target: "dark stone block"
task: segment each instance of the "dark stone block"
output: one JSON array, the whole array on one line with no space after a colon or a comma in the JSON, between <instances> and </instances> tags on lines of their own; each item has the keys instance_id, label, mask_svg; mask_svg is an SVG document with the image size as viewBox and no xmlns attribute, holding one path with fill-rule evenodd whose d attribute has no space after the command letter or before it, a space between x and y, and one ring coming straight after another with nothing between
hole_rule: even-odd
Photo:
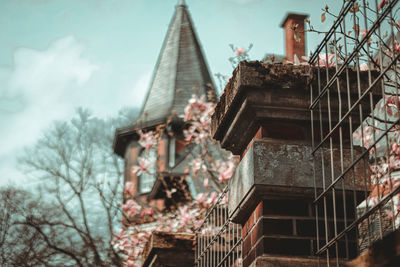
<instances>
[{"instance_id":1,"label":"dark stone block","mask_svg":"<svg viewBox=\"0 0 400 267\"><path fill-rule=\"evenodd\" d=\"M150 264L155 264L155 266L184 267L194 265L194 247L193 243L194 239L194 235L190 234L157 232L154 232L151 236L144 249L143 256L144 260L143 267L150 266L154 266Z\"/></svg>"},{"instance_id":2,"label":"dark stone block","mask_svg":"<svg viewBox=\"0 0 400 267\"><path fill-rule=\"evenodd\" d=\"M231 189L229 192L229 214L233 215L234 222L242 223L252 214L259 202L264 199L279 199L279 207L288 212L287 214L296 214L302 216L310 216L310 211L307 202L311 203L314 197L314 185L313 158L311 154L312 148L308 144L296 142L292 143L279 141L267 140L254 140L250 148L242 159L229 183ZM353 189L361 191L364 187L362 178L366 172L359 165L355 170L356 183L354 185L353 180L346 180L344 186L345 192L352 193ZM349 150L343 150L343 154L344 162L351 161ZM317 177L316 182L317 187L322 188L322 177ZM338 212L342 206L340 196L336 201ZM342 189L342 184L340 183L335 186L338 192ZM339 173L341 166L335 166L335 173ZM274 211L273 206L269 207L266 203L263 209L265 210L269 208ZM291 198L293 205L290 204L286 205L284 200L290 200ZM352 205L348 205L350 216L355 213L350 211ZM320 169L316 166L316 173L320 173ZM300 201L298 205L296 201Z\"/></svg>"}]
</instances>

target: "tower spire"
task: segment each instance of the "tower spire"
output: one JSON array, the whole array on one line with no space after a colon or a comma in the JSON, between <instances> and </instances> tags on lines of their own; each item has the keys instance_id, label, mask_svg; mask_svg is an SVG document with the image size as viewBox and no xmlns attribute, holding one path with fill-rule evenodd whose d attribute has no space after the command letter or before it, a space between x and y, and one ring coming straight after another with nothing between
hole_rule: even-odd
<instances>
[{"instance_id":1,"label":"tower spire","mask_svg":"<svg viewBox=\"0 0 400 267\"><path fill-rule=\"evenodd\" d=\"M186 4L185 0L178 0L177 6L186 6Z\"/></svg>"},{"instance_id":2,"label":"tower spire","mask_svg":"<svg viewBox=\"0 0 400 267\"><path fill-rule=\"evenodd\" d=\"M163 123L173 114L184 114L184 109L192 95L216 95L210 90L215 90L201 46L199 42L191 19L184 0L179 0L178 4L171 22L160 53L143 107L138 120L138 125L148 126L157 125Z\"/></svg>"},{"instance_id":3,"label":"tower spire","mask_svg":"<svg viewBox=\"0 0 400 267\"><path fill-rule=\"evenodd\" d=\"M167 122L172 116L184 114L184 109L192 95L207 96L212 101L216 95L215 89L204 54L193 25L185 0L179 0L176 5L175 12L171 21L154 70L145 100L138 118L132 126L117 130L113 145L115 153L123 157L130 140L137 138L137 129L142 128L153 127Z\"/></svg>"}]
</instances>

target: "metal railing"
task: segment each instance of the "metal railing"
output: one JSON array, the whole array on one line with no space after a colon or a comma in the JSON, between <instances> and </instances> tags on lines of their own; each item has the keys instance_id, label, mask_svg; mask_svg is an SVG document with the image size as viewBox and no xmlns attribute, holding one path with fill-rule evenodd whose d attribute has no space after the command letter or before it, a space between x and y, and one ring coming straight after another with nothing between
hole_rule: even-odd
<instances>
[{"instance_id":1,"label":"metal railing","mask_svg":"<svg viewBox=\"0 0 400 267\"><path fill-rule=\"evenodd\" d=\"M342 8L333 25L310 59L312 80L310 87L311 102L310 106L314 165L315 197L314 201L315 209L317 243L316 254L326 260L327 265L340 265L347 260L355 257L375 241L383 238L385 234L398 228L400 221L398 214L400 183L398 172L400 168L399 151L395 150L399 134L399 69L400 47L398 39L400 27L397 23L399 6L397 0L386 1L368 0L361 1L351 0L343 2Z\"/></svg>"},{"instance_id":2,"label":"metal railing","mask_svg":"<svg viewBox=\"0 0 400 267\"><path fill-rule=\"evenodd\" d=\"M229 188L226 186L218 198L216 202L207 214L200 228L196 232L196 241L195 266L202 267L218 266L231 267L242 267L242 241L241 226L232 222L231 222L227 206Z\"/></svg>"}]
</instances>

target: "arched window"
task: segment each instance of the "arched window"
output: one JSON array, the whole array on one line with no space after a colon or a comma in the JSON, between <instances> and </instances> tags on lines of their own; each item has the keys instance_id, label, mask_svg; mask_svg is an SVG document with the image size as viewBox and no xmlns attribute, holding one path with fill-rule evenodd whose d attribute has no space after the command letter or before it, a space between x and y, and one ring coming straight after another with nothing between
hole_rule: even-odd
<instances>
[{"instance_id":1,"label":"arched window","mask_svg":"<svg viewBox=\"0 0 400 267\"><path fill-rule=\"evenodd\" d=\"M152 166L148 168L149 173L142 173L139 178L139 189L140 193L149 193L151 190L154 184L156 176L157 166L157 158L156 149L150 149L148 155L146 155L146 151L142 151L142 157L146 157L149 161L153 163L153 165Z\"/></svg>"}]
</instances>

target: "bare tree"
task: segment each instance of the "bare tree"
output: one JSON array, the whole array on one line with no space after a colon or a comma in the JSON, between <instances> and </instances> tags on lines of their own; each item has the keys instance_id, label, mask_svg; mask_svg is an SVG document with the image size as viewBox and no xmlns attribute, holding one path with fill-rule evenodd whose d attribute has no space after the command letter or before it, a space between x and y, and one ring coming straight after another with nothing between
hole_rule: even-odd
<instances>
[{"instance_id":1,"label":"bare tree","mask_svg":"<svg viewBox=\"0 0 400 267\"><path fill-rule=\"evenodd\" d=\"M35 266L61 266L75 266L116 266L120 265L120 259L110 242L114 236L113 229L120 217L118 204L122 197L122 181L123 167L120 161L112 152L111 145L114 129L132 120L131 111L125 110L119 114L118 118L105 120L94 117L86 110L78 109L77 114L71 121L63 122L57 122L47 131L43 135L34 146L28 148L19 160L25 171L31 178L40 181L36 195L41 195L41 201L30 201L38 205L33 213L28 209L26 201L8 201L6 206L11 212L1 213L2 219L0 226L2 235L13 234L20 247L24 244L28 247L33 247L29 242L39 242L43 249L34 252L40 262L36 262ZM1 244L5 238L0 236L0 244L4 248L10 247L11 243ZM10 266L34 266L26 262L22 262ZM9 215L17 211L16 219L10 220Z\"/></svg>"},{"instance_id":2,"label":"bare tree","mask_svg":"<svg viewBox=\"0 0 400 267\"><path fill-rule=\"evenodd\" d=\"M60 214L56 207L48 203L46 204L36 196L26 191L10 187L0 190L0 233L1 237L0 244L0 266L64 266L73 265L69 256L65 253L58 253L61 248L57 242L51 240L50 235L48 224L52 218L57 218ZM36 222L40 218L41 223ZM57 223L53 220L53 226ZM36 229L30 226L35 225ZM68 236L66 232L64 236Z\"/></svg>"}]
</instances>

